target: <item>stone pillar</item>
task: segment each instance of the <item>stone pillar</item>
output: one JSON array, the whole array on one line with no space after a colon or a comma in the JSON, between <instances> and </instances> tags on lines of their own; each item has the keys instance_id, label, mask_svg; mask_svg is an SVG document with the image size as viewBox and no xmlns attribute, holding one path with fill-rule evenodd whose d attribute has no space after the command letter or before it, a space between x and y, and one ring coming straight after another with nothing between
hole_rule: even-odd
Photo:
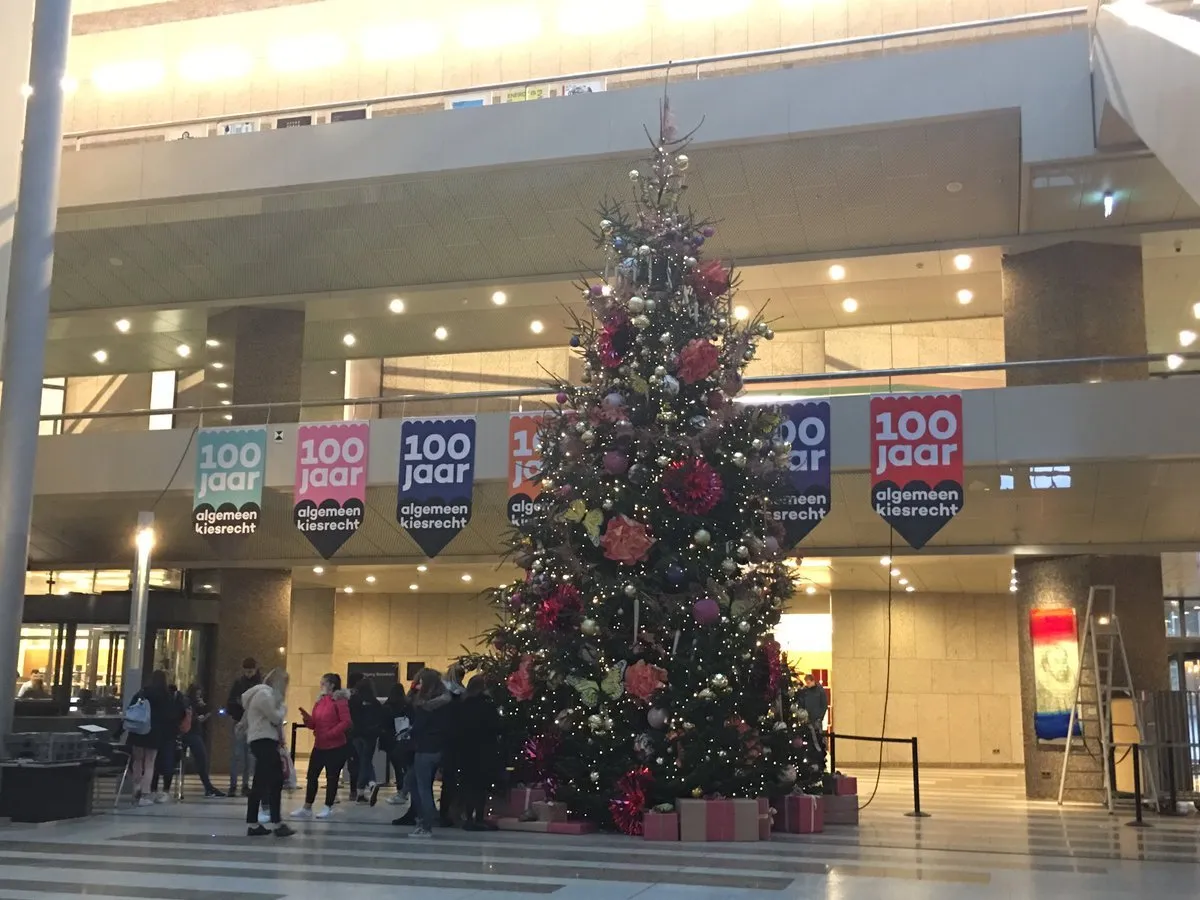
<instances>
[{"instance_id":1,"label":"stone pillar","mask_svg":"<svg viewBox=\"0 0 1200 900\"><path fill-rule=\"evenodd\" d=\"M1107 356L1141 356L1147 354L1141 247L1075 241L1004 256L1002 263L1005 351L1008 362ZM1006 373L1009 386L1070 383L1094 380L1134 380L1147 378L1147 364L1094 365L1017 368Z\"/></svg>"},{"instance_id":2,"label":"stone pillar","mask_svg":"<svg viewBox=\"0 0 1200 900\"><path fill-rule=\"evenodd\" d=\"M1116 607L1135 690L1164 690L1169 689L1167 647L1163 617L1162 567L1160 557L1156 556L1085 556L1025 558L1016 559L1019 604L1018 635L1027 796L1031 799L1056 799L1062 762L1063 742L1039 743L1034 732L1035 699L1033 650L1029 630L1030 612L1035 609L1074 608L1082 636L1089 586L1112 585L1116 588ZM1073 752L1065 799L1090 802L1102 801L1102 771L1089 754Z\"/></svg>"},{"instance_id":3,"label":"stone pillar","mask_svg":"<svg viewBox=\"0 0 1200 900\"><path fill-rule=\"evenodd\" d=\"M14 222L18 190L19 164L24 128L26 99L20 88L28 82L34 1L30 0L5 0L0 6L0 35L4 35L5 52L0 55L0 352L2 352Z\"/></svg>"},{"instance_id":4,"label":"stone pillar","mask_svg":"<svg viewBox=\"0 0 1200 900\"><path fill-rule=\"evenodd\" d=\"M332 652L333 648L335 592L334 588L307 588L293 591L292 596L287 662L291 680L288 701L290 718L298 717L298 707L312 708L311 704L318 695L321 676L333 670ZM298 735L297 750L299 755L308 755L311 749L311 732L303 731Z\"/></svg>"},{"instance_id":5,"label":"stone pillar","mask_svg":"<svg viewBox=\"0 0 1200 900\"><path fill-rule=\"evenodd\" d=\"M211 315L208 322L208 339L218 341L218 346L209 350L209 359L224 362L224 368L215 370L210 367L206 379L214 384L224 382L230 384L229 390L209 390L207 405L215 404L221 399L230 399L235 407L240 404L293 402L300 401L305 319L303 310L242 307ZM231 425L299 422L300 409L293 406L279 409L233 410ZM209 425L222 423L206 421Z\"/></svg>"},{"instance_id":6,"label":"stone pillar","mask_svg":"<svg viewBox=\"0 0 1200 900\"><path fill-rule=\"evenodd\" d=\"M273 668L286 666L291 604L291 570L260 570L232 568L222 570L215 659L216 663L212 698L220 707L224 707L234 680L240 675L243 660L249 656L255 659L264 675ZM228 772L230 756L231 719L221 718L212 730L212 766L214 772Z\"/></svg>"}]
</instances>

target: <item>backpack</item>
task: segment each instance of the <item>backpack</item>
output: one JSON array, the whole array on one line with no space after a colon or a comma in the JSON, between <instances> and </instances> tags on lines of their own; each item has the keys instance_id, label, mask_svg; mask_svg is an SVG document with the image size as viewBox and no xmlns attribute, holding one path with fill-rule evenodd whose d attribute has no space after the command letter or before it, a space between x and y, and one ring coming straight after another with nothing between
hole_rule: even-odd
<instances>
[{"instance_id":1,"label":"backpack","mask_svg":"<svg viewBox=\"0 0 1200 900\"><path fill-rule=\"evenodd\" d=\"M150 704L144 696L137 696L124 714L123 725L124 730L132 735L144 736L151 732L151 711Z\"/></svg>"}]
</instances>

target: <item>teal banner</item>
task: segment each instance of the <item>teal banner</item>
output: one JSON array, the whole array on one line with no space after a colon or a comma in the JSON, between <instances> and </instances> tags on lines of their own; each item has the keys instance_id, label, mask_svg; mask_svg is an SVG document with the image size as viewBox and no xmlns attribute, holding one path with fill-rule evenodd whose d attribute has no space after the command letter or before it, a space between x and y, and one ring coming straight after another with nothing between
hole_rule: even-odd
<instances>
[{"instance_id":1,"label":"teal banner","mask_svg":"<svg viewBox=\"0 0 1200 900\"><path fill-rule=\"evenodd\" d=\"M266 428L261 426L201 429L197 433L197 457L193 509L194 532L198 535L221 542L241 539L256 534L260 519L266 456Z\"/></svg>"}]
</instances>

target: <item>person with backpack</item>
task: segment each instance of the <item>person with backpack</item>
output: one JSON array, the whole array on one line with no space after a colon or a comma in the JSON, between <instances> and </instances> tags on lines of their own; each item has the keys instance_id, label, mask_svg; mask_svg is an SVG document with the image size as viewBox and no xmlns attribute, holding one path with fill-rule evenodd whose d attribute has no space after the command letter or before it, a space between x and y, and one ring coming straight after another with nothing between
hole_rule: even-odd
<instances>
[{"instance_id":1,"label":"person with backpack","mask_svg":"<svg viewBox=\"0 0 1200 900\"><path fill-rule=\"evenodd\" d=\"M377 698L373 687L369 679L363 678L357 682L350 696L348 704L353 726L352 734L355 753L358 758L358 771L356 781L358 803L367 803L373 807L377 802L379 791L374 764L374 755L382 731L383 709Z\"/></svg>"},{"instance_id":2,"label":"person with backpack","mask_svg":"<svg viewBox=\"0 0 1200 900\"><path fill-rule=\"evenodd\" d=\"M205 798L223 799L226 794L213 786L210 776L208 756L206 744L207 723L211 715L211 711L205 699L203 689L199 684L193 683L188 688L185 696L188 712L181 726L181 738L184 749L191 754L194 766L205 790Z\"/></svg>"},{"instance_id":3,"label":"person with backpack","mask_svg":"<svg viewBox=\"0 0 1200 900\"><path fill-rule=\"evenodd\" d=\"M124 718L124 729L127 734L127 744L130 749L130 766L134 792L133 801L135 806L151 806L154 802L150 795L157 756L168 728L174 714L174 702L168 690L166 674L163 670L155 670L147 683L135 696Z\"/></svg>"},{"instance_id":4,"label":"person with backpack","mask_svg":"<svg viewBox=\"0 0 1200 900\"><path fill-rule=\"evenodd\" d=\"M327 673L322 678L319 697L310 714L301 706L300 711L304 724L313 731L313 749L308 768L305 804L291 814L294 819L314 819L313 806L318 791L320 774L324 770L326 778L325 804L315 815L316 819L327 819L331 816L336 799L341 772L346 764L350 731L352 723L348 702L349 694L341 688L341 677L336 673Z\"/></svg>"},{"instance_id":5,"label":"person with backpack","mask_svg":"<svg viewBox=\"0 0 1200 900\"><path fill-rule=\"evenodd\" d=\"M229 797L237 797L239 773L241 777L243 795L248 795L250 782L253 773L254 759L250 752L244 729L238 728L245 713L241 697L251 688L264 682L255 658L249 657L243 660L241 674L233 683L225 706L232 723Z\"/></svg>"},{"instance_id":6,"label":"person with backpack","mask_svg":"<svg viewBox=\"0 0 1200 900\"><path fill-rule=\"evenodd\" d=\"M178 744L186 725L190 728L191 714L183 695L174 684L168 686L168 692L171 702L168 706L168 717L163 729L162 742L158 750L151 791L155 803L169 803L178 755ZM162 780L162 791L158 790Z\"/></svg>"},{"instance_id":7,"label":"person with backpack","mask_svg":"<svg viewBox=\"0 0 1200 900\"><path fill-rule=\"evenodd\" d=\"M386 801L390 805L401 805L408 801L408 795L402 790L407 771L411 764L413 755L411 724L411 709L404 686L398 682L391 689L383 705L384 712L383 733L380 739L380 745L386 754L394 774L396 789L396 793Z\"/></svg>"}]
</instances>

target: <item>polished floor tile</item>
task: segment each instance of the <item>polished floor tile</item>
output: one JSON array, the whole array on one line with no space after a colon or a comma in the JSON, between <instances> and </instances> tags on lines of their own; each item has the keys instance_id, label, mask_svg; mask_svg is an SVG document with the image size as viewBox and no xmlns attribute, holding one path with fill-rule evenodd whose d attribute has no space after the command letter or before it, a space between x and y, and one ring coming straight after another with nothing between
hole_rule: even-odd
<instances>
[{"instance_id":1,"label":"polished floor tile","mask_svg":"<svg viewBox=\"0 0 1200 900\"><path fill-rule=\"evenodd\" d=\"M247 838L240 820L244 805L231 801L203 801L102 814L90 820L45 827L0 827L0 900L58 900L88 896L133 900L377 900L491 900L544 897L566 900L738 900L768 896L789 900L873 900L881 896L903 900L1009 900L1013 897L1102 900L1154 894L1195 897L1200 891L1200 818L1155 820L1153 828L1140 831L1124 826L1131 813L1108 817L1103 811L1026 802L1021 796L1021 776L1015 771L931 771L922 774L922 806L932 817L911 819L911 780L906 770L858 771L863 812L860 828L829 828L822 836L783 836L758 844L653 844L609 834L578 838L506 833L480 835L441 830L432 841L410 841L406 829L391 828L387 809L340 805L334 821L301 823L293 839Z\"/></svg>"}]
</instances>

